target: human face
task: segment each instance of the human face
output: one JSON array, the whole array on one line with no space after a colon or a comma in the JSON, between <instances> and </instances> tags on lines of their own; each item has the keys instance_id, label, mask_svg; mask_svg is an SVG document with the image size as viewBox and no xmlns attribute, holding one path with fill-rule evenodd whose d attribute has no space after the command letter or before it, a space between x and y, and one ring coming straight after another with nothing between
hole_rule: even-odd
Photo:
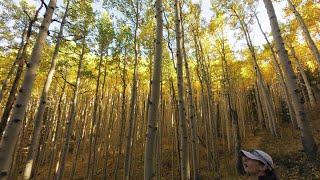
<instances>
[{"instance_id":1,"label":"human face","mask_svg":"<svg viewBox=\"0 0 320 180\"><path fill-rule=\"evenodd\" d=\"M251 175L255 175L255 176L259 175L265 171L265 166L260 163L259 161L251 159L245 156L242 156L242 161L245 172Z\"/></svg>"}]
</instances>

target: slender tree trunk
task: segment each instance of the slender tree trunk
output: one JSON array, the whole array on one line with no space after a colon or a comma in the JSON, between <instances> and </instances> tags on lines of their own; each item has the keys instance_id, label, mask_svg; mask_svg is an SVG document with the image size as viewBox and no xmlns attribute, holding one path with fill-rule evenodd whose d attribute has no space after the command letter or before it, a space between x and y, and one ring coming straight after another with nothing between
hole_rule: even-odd
<instances>
[{"instance_id":1,"label":"slender tree trunk","mask_svg":"<svg viewBox=\"0 0 320 180\"><path fill-rule=\"evenodd\" d=\"M191 140L192 154L193 174L193 179L197 180L200 178L199 169L198 150L197 132L196 115L195 110L195 106L193 94L192 87L190 72L187 58L187 54L185 48L184 39L185 41L184 30L183 21L181 21L182 45L184 64L186 72L187 84L188 88L189 102L189 106L190 114L189 116L191 124ZM182 15L180 13L180 19L182 19Z\"/></svg>"},{"instance_id":2,"label":"slender tree trunk","mask_svg":"<svg viewBox=\"0 0 320 180\"><path fill-rule=\"evenodd\" d=\"M124 177L127 180L131 179L130 178L131 165L132 157L130 151L132 150L133 146L133 136L134 130L133 132L134 127L135 117L137 112L136 111L137 87L138 75L138 63L139 47L138 38L139 18L140 18L139 11L139 2L140 1L136 0L135 11L135 20L134 41L134 69L132 82L131 97L130 105L129 124L127 136L127 142L125 152L125 157L124 168L125 172Z\"/></svg>"},{"instance_id":3,"label":"slender tree trunk","mask_svg":"<svg viewBox=\"0 0 320 180\"><path fill-rule=\"evenodd\" d=\"M154 170L153 163L154 165L155 139L157 128L157 119L159 110L158 103L159 105L160 87L160 82L162 71L162 51L163 29L163 21L162 12L163 14L162 0L156 0L156 7L155 5L156 13L156 18L157 22L156 35L155 51L153 68L153 72L151 84L151 95L149 100L147 129L146 140L144 166L144 180L150 180L153 178Z\"/></svg>"},{"instance_id":4,"label":"slender tree trunk","mask_svg":"<svg viewBox=\"0 0 320 180\"><path fill-rule=\"evenodd\" d=\"M7 86L10 79L13 74L15 69L16 69L16 65L18 64L19 60L24 48L25 42L25 37L27 32L28 24L29 23L25 23L25 24L21 38L20 47L19 45L19 50L18 50L16 58L9 71L6 77L2 82L2 85L0 91L0 103L1 103L3 96L3 95L7 89Z\"/></svg>"},{"instance_id":5,"label":"slender tree trunk","mask_svg":"<svg viewBox=\"0 0 320 180\"><path fill-rule=\"evenodd\" d=\"M24 60L23 62L21 58L20 60L17 71L15 78L13 82L13 84L11 88L10 93L5 106L2 116L0 124L0 134L2 137L3 132L6 127L8 119L10 115L12 108L13 105L15 100L17 91L19 84L20 79L22 75L24 63Z\"/></svg>"},{"instance_id":6,"label":"slender tree trunk","mask_svg":"<svg viewBox=\"0 0 320 180\"><path fill-rule=\"evenodd\" d=\"M71 108L69 117L66 124L67 126L65 132L65 141L62 148L61 156L57 174L56 177L57 180L61 180L63 178L65 165L66 163L66 159L69 148L73 125L75 119L77 108L79 90L81 77L82 71L83 61L85 53L85 48L86 34L86 30L83 31L84 36L82 40L82 48L81 53L79 59L76 82L74 89L72 100Z\"/></svg>"},{"instance_id":7,"label":"slender tree trunk","mask_svg":"<svg viewBox=\"0 0 320 180\"><path fill-rule=\"evenodd\" d=\"M184 95L183 71L183 60L181 36L181 29L180 6L180 2L179 0L175 0L175 25L176 37L176 41L177 53L176 51L177 59L177 75L178 89L179 115L180 135L181 145L180 143L181 165L181 179L185 180L186 179L190 179L190 169L188 152L188 136L186 124L185 110Z\"/></svg>"},{"instance_id":8,"label":"slender tree trunk","mask_svg":"<svg viewBox=\"0 0 320 180\"><path fill-rule=\"evenodd\" d=\"M314 159L317 155L317 146L314 139L312 134L311 129L308 118L307 118L305 109L303 101L300 101L301 97L297 83L296 75L295 75L289 59L288 54L284 46L283 37L282 39L281 33L273 5L271 0L263 0L266 9L269 17L272 33L281 63L284 73L290 95L294 109L296 117L300 131L300 133L302 144L307 155L310 159Z\"/></svg>"},{"instance_id":9,"label":"slender tree trunk","mask_svg":"<svg viewBox=\"0 0 320 180\"><path fill-rule=\"evenodd\" d=\"M307 76L301 63L300 62L300 61L297 56L293 47L291 45L290 50L291 54L293 57L296 63L302 77L307 91L308 97L311 107L315 107L316 105L316 101L312 91L312 88L310 84Z\"/></svg>"},{"instance_id":10,"label":"slender tree trunk","mask_svg":"<svg viewBox=\"0 0 320 180\"><path fill-rule=\"evenodd\" d=\"M210 154L212 162L212 168L214 175L214 179L218 179L221 178L220 175L220 168L217 144L218 133L217 120L215 116L215 106L213 100L214 100L211 81L209 70L207 66L204 61L205 61L204 54L201 42L198 38L198 41L197 38L195 34L194 35L194 39L196 47L196 53L197 61L200 66L197 71L198 71L198 77L200 74L200 68L203 73L202 78L204 80L206 87L207 96L206 97L207 104L206 108L207 112L205 112L207 115L207 125L206 127L208 131L208 138L209 142L208 147Z\"/></svg>"},{"instance_id":11,"label":"slender tree trunk","mask_svg":"<svg viewBox=\"0 0 320 180\"><path fill-rule=\"evenodd\" d=\"M111 137L114 122L114 118L115 120L113 113L114 115L114 110L115 102L112 98L111 110L109 111L111 111L109 116L108 127L106 133L107 135L105 148L106 148L104 160L104 179L107 179L108 175L108 167L107 169L108 162L109 148L111 139L110 135ZM115 101L118 102L118 101L119 100ZM118 97L117 99L119 99Z\"/></svg>"},{"instance_id":12,"label":"slender tree trunk","mask_svg":"<svg viewBox=\"0 0 320 180\"><path fill-rule=\"evenodd\" d=\"M320 54L318 49L315 43L311 37L310 33L302 17L291 0L287 0L288 3L290 8L293 12L299 24L301 29L302 29L303 35L312 53L312 54L316 60L319 68L320 68Z\"/></svg>"},{"instance_id":13,"label":"slender tree trunk","mask_svg":"<svg viewBox=\"0 0 320 180\"><path fill-rule=\"evenodd\" d=\"M254 47L252 43L251 37L249 33L247 25L244 21L236 11L237 10L233 9L232 10L238 19L240 23L241 27L241 29L245 35L246 43L250 51L252 57L253 65L254 68L256 72L256 75L258 79L258 83L260 88L262 92L263 101L266 107L266 112L268 117L268 121L270 125L270 129L273 136L278 136L277 133L276 127L271 125L271 123L275 125L276 119L274 107L272 102L271 101L270 94L268 91L262 75L260 67L258 65L255 51Z\"/></svg>"},{"instance_id":14,"label":"slender tree trunk","mask_svg":"<svg viewBox=\"0 0 320 180\"><path fill-rule=\"evenodd\" d=\"M282 88L285 94L285 97L289 111L289 113L293 127L296 128L297 128L297 124L296 122L294 113L288 90L283 75L282 71L278 63L276 55L276 52L275 52L273 47L268 39L266 34L263 30L261 26L260 22L255 12L254 14L256 19L259 26L259 28L265 39L271 51L272 55L273 64L274 68L278 73L276 73L277 77L280 82L282 86Z\"/></svg>"},{"instance_id":15,"label":"slender tree trunk","mask_svg":"<svg viewBox=\"0 0 320 180\"><path fill-rule=\"evenodd\" d=\"M27 66L26 74L18 95L17 99L16 104L13 110L12 116L9 121L2 139L0 145L0 179L6 179L10 171L9 167L11 163L13 154L18 138L20 132L22 127L23 122L22 122L25 116L25 111L31 95L31 93L41 58L41 55L47 35L48 28L52 21L52 16L54 11L56 7L56 0L50 0L48 7L46 11L45 16L42 22L38 36L34 46L30 60Z\"/></svg>"},{"instance_id":16,"label":"slender tree trunk","mask_svg":"<svg viewBox=\"0 0 320 180\"><path fill-rule=\"evenodd\" d=\"M36 21L38 18L38 14L42 6L40 6L38 10L36 12L33 19L30 20L26 34L25 43L22 50L21 55L17 56L17 60L18 66L16 74L12 84L12 86L3 112L0 124L0 136L2 136L2 134L7 124L7 122L11 112L13 104L14 104L16 95L21 77L22 77L23 69L27 56L27 49L29 44L33 26Z\"/></svg>"},{"instance_id":17,"label":"slender tree trunk","mask_svg":"<svg viewBox=\"0 0 320 180\"><path fill-rule=\"evenodd\" d=\"M240 151L241 149L241 143L239 126L238 121L238 114L236 110L232 107L231 98L231 84L230 80L228 64L227 65L225 46L223 38L220 43L221 43L221 50L220 54L222 58L223 86L226 93L227 99L227 109L229 117L231 120L233 128L234 148L235 157L236 161L236 168L239 174L243 174L244 172L242 164Z\"/></svg>"},{"instance_id":18,"label":"slender tree trunk","mask_svg":"<svg viewBox=\"0 0 320 180\"><path fill-rule=\"evenodd\" d=\"M178 101L176 97L175 90L172 78L170 78L171 90L171 98L173 102L174 116L173 114L174 118L173 126L175 133L174 140L175 144L177 160L177 168L179 179L181 179L181 154L179 151L180 146L179 135L179 114L178 110L179 108Z\"/></svg>"},{"instance_id":19,"label":"slender tree trunk","mask_svg":"<svg viewBox=\"0 0 320 180\"><path fill-rule=\"evenodd\" d=\"M96 83L95 97L94 101L93 114L93 118L91 122L90 134L90 138L89 143L90 143L89 148L89 155L87 173L87 179L91 179L93 178L94 170L95 170L94 166L95 162L94 153L96 148L94 145L97 140L96 141L95 135L96 135L99 124L97 123L97 119L98 113L97 115L98 110L100 107L99 99L100 99L99 95L100 83L101 69L103 57L103 53L101 51L98 67L98 75Z\"/></svg>"},{"instance_id":20,"label":"slender tree trunk","mask_svg":"<svg viewBox=\"0 0 320 180\"><path fill-rule=\"evenodd\" d=\"M119 131L118 141L116 149L116 156L114 156L116 159L114 170L114 179L117 180L118 180L118 173L120 161L120 159L122 152L123 136L125 130L126 118L127 120L126 113L127 115L126 108L126 86L127 88L126 79L126 62L123 63L125 63L123 69L121 77L122 79L122 88L123 86L122 92L122 96L121 113L120 128L118 129ZM125 58L126 56L127 55L125 51Z\"/></svg>"},{"instance_id":21,"label":"slender tree trunk","mask_svg":"<svg viewBox=\"0 0 320 180\"><path fill-rule=\"evenodd\" d=\"M56 126L54 132L54 136L52 141L53 141L52 153L50 158L49 165L48 177L53 177L51 176L52 172L53 166L57 152L57 148L61 133L61 129L62 125L61 121L62 117L62 104L67 104L62 102L65 97L66 80L64 83L61 91L62 91L60 96L59 98L57 110L57 119Z\"/></svg>"},{"instance_id":22,"label":"slender tree trunk","mask_svg":"<svg viewBox=\"0 0 320 180\"><path fill-rule=\"evenodd\" d=\"M24 179L30 179L31 173L33 166L34 158L38 155L38 151L37 151L39 144L41 127L42 127L43 116L47 102L47 94L48 94L55 71L56 65L56 58L57 58L63 34L63 30L65 23L69 7L69 4L70 0L67 3L66 9L62 20L59 33L57 38L57 42L54 51L51 61L51 65L45 84L43 88L42 93L34 122L34 125L32 138L27 157L27 162L24 173Z\"/></svg>"},{"instance_id":23,"label":"slender tree trunk","mask_svg":"<svg viewBox=\"0 0 320 180\"><path fill-rule=\"evenodd\" d=\"M87 113L85 113L81 114L85 116L80 116L80 119L82 119L81 124L80 122L77 128L78 130L79 128L79 132L78 134L76 146L72 164L70 179L73 180L74 178L75 173L77 165L78 159L80 152L80 146L84 138L85 134L87 117L86 118ZM84 112L85 111L87 111L87 105L88 103L86 99L85 104Z\"/></svg>"}]
</instances>

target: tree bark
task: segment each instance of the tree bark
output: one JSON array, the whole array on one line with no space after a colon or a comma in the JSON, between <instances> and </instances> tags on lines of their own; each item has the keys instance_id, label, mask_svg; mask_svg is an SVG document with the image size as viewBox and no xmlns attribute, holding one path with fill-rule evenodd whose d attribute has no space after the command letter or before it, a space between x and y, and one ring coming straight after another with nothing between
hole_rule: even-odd
<instances>
[{"instance_id":1,"label":"tree bark","mask_svg":"<svg viewBox=\"0 0 320 180\"><path fill-rule=\"evenodd\" d=\"M153 68L153 72L151 84L151 94L149 102L147 127L146 142L145 150L144 165L144 180L151 180L154 175L154 166L153 168L154 160L155 144L156 144L155 140L157 129L157 119L159 111L159 107L158 106L159 102L160 90L160 83L162 71L162 52L163 30L163 21L162 12L163 14L162 0L156 0L156 4L155 8L156 12L156 19L157 23L156 34L155 51Z\"/></svg>"},{"instance_id":2,"label":"tree bark","mask_svg":"<svg viewBox=\"0 0 320 180\"><path fill-rule=\"evenodd\" d=\"M300 133L302 144L307 155L310 159L314 159L317 155L317 146L311 131L311 128L309 123L309 119L307 118L305 109L304 105L304 101L301 101L302 97L299 91L300 91L297 84L297 80L290 62L287 51L286 51L281 33L273 5L271 0L263 0L265 7L267 11L270 22L272 33L281 63L284 73L290 95L296 116L296 117L300 131Z\"/></svg>"},{"instance_id":3,"label":"tree bark","mask_svg":"<svg viewBox=\"0 0 320 180\"><path fill-rule=\"evenodd\" d=\"M40 137L40 133L42 126L43 116L47 102L47 97L55 71L56 65L56 58L57 58L63 34L63 30L68 12L69 8L69 4L70 0L68 0L67 3L65 12L60 26L60 30L57 38L57 42L54 51L51 61L51 66L47 76L47 78L43 88L42 93L34 122L34 126L33 131L31 143L28 151L27 160L26 166L24 172L24 179L30 179L31 174L33 166L34 159L38 154L38 149Z\"/></svg>"},{"instance_id":4,"label":"tree bark","mask_svg":"<svg viewBox=\"0 0 320 180\"><path fill-rule=\"evenodd\" d=\"M23 72L23 68L26 61L27 55L27 49L29 44L33 26L36 21L37 21L39 12L42 7L43 6L40 6L33 17L28 24L28 26L26 34L25 43L23 46L21 54L17 57L18 68L14 79L12 85L5 107L4 111L3 112L0 124L0 136L2 136L2 134L7 124L7 122L11 112L13 104L14 104L16 95L21 77ZM15 70L14 69L14 68L10 70L11 71ZM7 87L2 87L5 88Z\"/></svg>"},{"instance_id":5,"label":"tree bark","mask_svg":"<svg viewBox=\"0 0 320 180\"><path fill-rule=\"evenodd\" d=\"M260 22L255 12L254 14L256 19L259 26L259 28L265 39L271 51L272 55L273 66L277 73L276 72L277 77L280 82L282 86L282 88L285 94L285 97L289 111L289 113L293 127L296 128L297 128L297 121L296 123L294 112L290 98L286 83L285 82L282 71L278 63L276 55L276 52L275 52L273 47L268 39L266 34L263 30L261 26Z\"/></svg>"},{"instance_id":6,"label":"tree bark","mask_svg":"<svg viewBox=\"0 0 320 180\"><path fill-rule=\"evenodd\" d=\"M63 103L63 99L66 100L65 96L66 94L65 90L66 88L66 81L64 81L61 94L59 98L57 110L57 119L56 126L54 132L53 140L52 154L50 158L49 164L48 177L51 177L52 172L53 168L53 166L57 152L56 153L58 144L61 134L62 124L61 119L62 121L62 118L63 104L65 107L66 102L64 101Z\"/></svg>"},{"instance_id":7,"label":"tree bark","mask_svg":"<svg viewBox=\"0 0 320 180\"><path fill-rule=\"evenodd\" d=\"M21 38L21 40L18 52L17 53L16 58L9 71L6 77L2 82L2 85L0 91L0 104L3 98L3 95L7 89L8 82L10 79L10 78L14 72L15 69L17 64L18 64L20 57L23 51L23 49L25 45L25 38L27 31L28 25L26 22L25 24Z\"/></svg>"},{"instance_id":8,"label":"tree bark","mask_svg":"<svg viewBox=\"0 0 320 180\"><path fill-rule=\"evenodd\" d=\"M275 112L273 103L271 101L270 94L267 89L260 67L258 66L257 59L254 46L253 46L250 34L249 33L248 25L245 23L244 19L240 17L240 16L234 8L231 9L239 21L240 25L241 25L241 29L245 35L246 43L250 51L252 57L253 67L254 67L257 78L258 84L262 92L263 101L265 105L268 118L268 121L270 126L270 130L273 136L278 136L275 124L276 120Z\"/></svg>"},{"instance_id":9,"label":"tree bark","mask_svg":"<svg viewBox=\"0 0 320 180\"><path fill-rule=\"evenodd\" d=\"M311 107L315 107L316 105L316 101L312 91L312 88L310 84L307 76L301 63L300 62L300 61L297 56L293 47L291 45L290 50L291 54L293 57L296 63L301 75L305 85L307 91L308 97Z\"/></svg>"},{"instance_id":10,"label":"tree bark","mask_svg":"<svg viewBox=\"0 0 320 180\"><path fill-rule=\"evenodd\" d=\"M190 170L188 150L188 136L186 124L185 110L184 93L183 72L183 60L181 36L181 23L180 12L181 14L180 6L180 2L179 0L175 0L174 2L175 10L175 23L176 39L176 43L177 69L177 73L178 93L179 115L180 135L181 145L180 143L181 165L181 179L185 180L186 179L190 179Z\"/></svg>"},{"instance_id":11,"label":"tree bark","mask_svg":"<svg viewBox=\"0 0 320 180\"><path fill-rule=\"evenodd\" d=\"M288 3L290 8L293 12L302 30L303 34L304 37L307 42L308 45L313 55L317 62L319 69L320 67L320 54L318 49L315 43L311 37L310 33L302 17L291 0L287 0Z\"/></svg>"},{"instance_id":12,"label":"tree bark","mask_svg":"<svg viewBox=\"0 0 320 180\"><path fill-rule=\"evenodd\" d=\"M244 170L242 164L240 151L241 149L241 143L239 126L238 119L238 114L236 110L232 107L231 98L231 85L229 73L229 70L226 58L226 54L224 40L223 38L220 43L221 43L221 49L220 53L222 62L223 82L223 87L226 94L226 99L227 109L229 117L228 119L230 119L232 123L233 130L234 146L234 150L236 162L235 166L238 172L239 175L244 174Z\"/></svg>"},{"instance_id":13,"label":"tree bark","mask_svg":"<svg viewBox=\"0 0 320 180\"><path fill-rule=\"evenodd\" d=\"M96 144L97 139L95 137L99 124L97 123L98 109L101 108L100 105L99 99L100 99L99 95L100 83L101 69L103 57L103 53L101 52L98 65L98 76L96 82L95 96L93 108L93 117L91 123L89 144L89 153L87 173L87 179L92 179L93 177L94 172L95 168L94 169L95 160L94 156L96 147L93 145Z\"/></svg>"},{"instance_id":14,"label":"tree bark","mask_svg":"<svg viewBox=\"0 0 320 180\"><path fill-rule=\"evenodd\" d=\"M182 45L183 56L186 73L187 82L189 99L189 108L190 114L189 114L191 129L191 145L192 151L191 155L192 155L193 175L193 179L198 180L200 177L199 170L198 145L196 117L195 108L194 98L193 93L191 79L189 67L188 63L187 54L185 48L185 41L183 21L181 21ZM182 19L182 14L180 14L180 19Z\"/></svg>"},{"instance_id":15,"label":"tree bark","mask_svg":"<svg viewBox=\"0 0 320 180\"><path fill-rule=\"evenodd\" d=\"M57 180L61 180L63 178L65 165L66 163L66 159L69 148L73 125L75 118L77 109L78 99L79 90L81 78L83 62L84 57L85 53L86 31L85 29L83 33L84 36L82 40L82 48L81 53L79 59L76 82L74 89L72 100L71 108L69 117L66 124L67 126L65 132L65 141L63 145L58 170L56 177Z\"/></svg>"},{"instance_id":16,"label":"tree bark","mask_svg":"<svg viewBox=\"0 0 320 180\"><path fill-rule=\"evenodd\" d=\"M124 176L125 180L129 180L130 178L131 164L132 158L131 153L130 153L133 147L133 136L134 130L133 132L135 121L136 111L137 91L138 72L138 65L139 47L138 38L139 18L140 18L139 11L140 6L139 5L140 1L136 0L135 7L135 19L134 40L134 69L132 83L131 96L130 107L129 124L127 136L127 142L125 152L125 159L124 168L125 172Z\"/></svg>"},{"instance_id":17,"label":"tree bark","mask_svg":"<svg viewBox=\"0 0 320 180\"><path fill-rule=\"evenodd\" d=\"M122 81L122 98L121 111L120 128L118 129L119 131L119 136L116 149L116 153L117 153L115 157L116 159L114 170L114 179L117 180L118 178L118 173L120 161L120 159L122 152L123 136L125 128L127 116L126 118L127 111L126 113L126 86L127 88L126 79L126 71L127 73L126 66L126 62L124 62L124 66L123 68L121 77ZM125 49L125 58L127 54Z\"/></svg>"},{"instance_id":18,"label":"tree bark","mask_svg":"<svg viewBox=\"0 0 320 180\"><path fill-rule=\"evenodd\" d=\"M22 127L23 121L25 114L26 107L29 101L37 72L38 71L39 63L41 59L41 55L47 35L48 28L52 21L52 16L54 11L56 7L56 0L50 0L48 7L46 11L45 16L42 22L38 36L34 46L30 60L27 66L25 77L19 92L15 106L13 110L12 116L9 121L7 125L6 129L0 144L0 179L6 179L10 171L9 167L11 163L13 154L18 138L20 132Z\"/></svg>"}]
</instances>

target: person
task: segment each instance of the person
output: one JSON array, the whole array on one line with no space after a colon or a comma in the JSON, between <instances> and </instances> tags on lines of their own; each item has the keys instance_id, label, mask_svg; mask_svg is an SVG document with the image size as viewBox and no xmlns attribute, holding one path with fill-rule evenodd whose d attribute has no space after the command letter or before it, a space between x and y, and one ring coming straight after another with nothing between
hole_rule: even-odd
<instances>
[{"instance_id":1,"label":"person","mask_svg":"<svg viewBox=\"0 0 320 180\"><path fill-rule=\"evenodd\" d=\"M259 150L255 150L249 151L241 150L243 167L245 172L250 175L251 178L261 180L279 180L279 178L274 169L274 164L272 159L270 155L263 151Z\"/></svg>"}]
</instances>

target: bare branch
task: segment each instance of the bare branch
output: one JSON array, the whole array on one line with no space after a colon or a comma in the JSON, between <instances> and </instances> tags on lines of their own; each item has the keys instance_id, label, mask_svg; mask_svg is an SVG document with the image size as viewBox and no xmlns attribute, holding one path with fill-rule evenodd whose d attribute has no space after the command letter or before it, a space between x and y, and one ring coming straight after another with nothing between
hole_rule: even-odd
<instances>
[{"instance_id":1,"label":"bare branch","mask_svg":"<svg viewBox=\"0 0 320 180\"><path fill-rule=\"evenodd\" d=\"M28 17L29 21L33 21L32 20L30 16L26 10L23 10L23 11L26 15Z\"/></svg>"},{"instance_id":2,"label":"bare branch","mask_svg":"<svg viewBox=\"0 0 320 180\"><path fill-rule=\"evenodd\" d=\"M58 71L61 76L62 79L73 88L77 87L76 86L76 85L70 82L65 78L63 73L59 71Z\"/></svg>"},{"instance_id":3,"label":"bare branch","mask_svg":"<svg viewBox=\"0 0 320 180\"><path fill-rule=\"evenodd\" d=\"M47 4L43 1L45 0L41 0L42 3L41 6L44 5L47 10L48 5L47 7Z\"/></svg>"}]
</instances>

